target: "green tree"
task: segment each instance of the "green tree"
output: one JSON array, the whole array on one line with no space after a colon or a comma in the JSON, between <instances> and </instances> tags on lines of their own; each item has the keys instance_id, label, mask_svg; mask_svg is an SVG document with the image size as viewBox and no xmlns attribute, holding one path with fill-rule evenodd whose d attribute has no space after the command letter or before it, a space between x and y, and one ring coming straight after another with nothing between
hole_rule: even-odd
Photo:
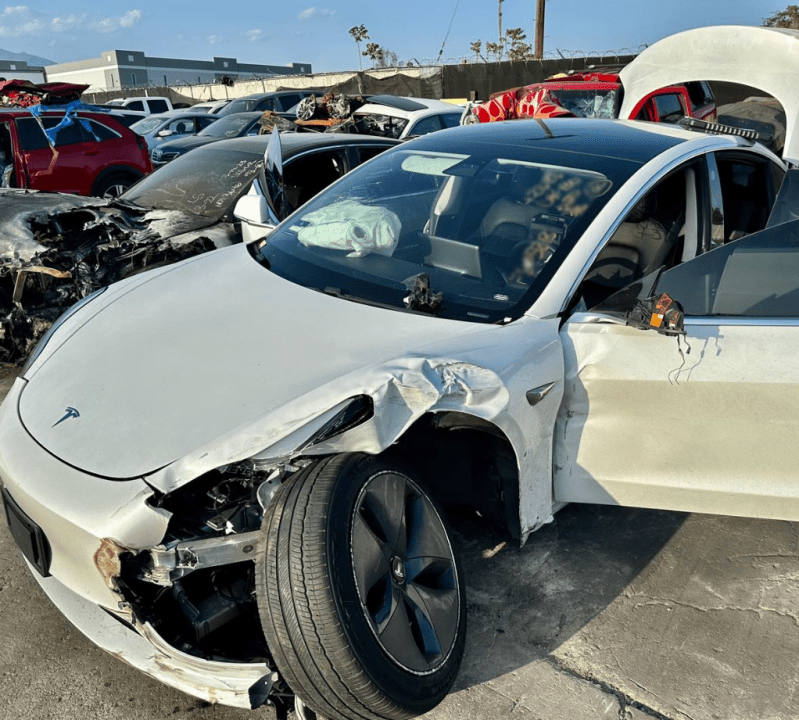
<instances>
[{"instance_id":1,"label":"green tree","mask_svg":"<svg viewBox=\"0 0 799 720\"><path fill-rule=\"evenodd\" d=\"M765 27L799 29L799 6L795 5L789 5L785 10L776 12L762 22Z\"/></svg>"},{"instance_id":2,"label":"green tree","mask_svg":"<svg viewBox=\"0 0 799 720\"><path fill-rule=\"evenodd\" d=\"M368 56L373 61L373 67L376 67L380 63L384 63L385 59L385 51L378 43L367 43L366 49L361 55Z\"/></svg>"},{"instance_id":3,"label":"green tree","mask_svg":"<svg viewBox=\"0 0 799 720\"><path fill-rule=\"evenodd\" d=\"M525 42L527 36L521 28L511 28L506 30L505 37L506 42L509 43L508 56L511 61L524 60L532 59L533 55L531 46Z\"/></svg>"}]
</instances>

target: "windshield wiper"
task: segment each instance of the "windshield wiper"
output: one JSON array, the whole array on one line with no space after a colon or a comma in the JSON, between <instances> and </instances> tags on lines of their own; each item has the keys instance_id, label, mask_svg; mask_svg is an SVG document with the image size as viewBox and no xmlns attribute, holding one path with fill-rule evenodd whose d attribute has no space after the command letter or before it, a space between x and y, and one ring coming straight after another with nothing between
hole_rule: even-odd
<instances>
[{"instance_id":1,"label":"windshield wiper","mask_svg":"<svg viewBox=\"0 0 799 720\"><path fill-rule=\"evenodd\" d=\"M415 310L434 314L440 308L443 298L442 292L435 293L430 286L430 279L428 273L420 273L404 280L403 283L409 292L403 299L404 305L410 310Z\"/></svg>"},{"instance_id":2,"label":"windshield wiper","mask_svg":"<svg viewBox=\"0 0 799 720\"><path fill-rule=\"evenodd\" d=\"M318 291L334 297L376 307L393 310L403 310L403 308L388 303L370 299L355 295L350 294L343 291L339 288L331 287L325 287L323 288L311 288Z\"/></svg>"}]
</instances>

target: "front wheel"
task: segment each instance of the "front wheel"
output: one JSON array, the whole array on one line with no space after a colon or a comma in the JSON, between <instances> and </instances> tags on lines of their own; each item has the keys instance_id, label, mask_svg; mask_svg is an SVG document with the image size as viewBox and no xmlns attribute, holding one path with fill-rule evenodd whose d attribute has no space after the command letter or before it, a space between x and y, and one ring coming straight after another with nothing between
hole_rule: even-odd
<instances>
[{"instance_id":1,"label":"front wheel","mask_svg":"<svg viewBox=\"0 0 799 720\"><path fill-rule=\"evenodd\" d=\"M283 485L265 513L256 572L259 611L267 641L278 667L292 689L312 710L330 718L405 719L429 711L443 699L455 680L463 655L466 625L465 595L460 569L440 510L412 473L398 465L373 456L348 454L324 459L299 472Z\"/></svg>"}]
</instances>

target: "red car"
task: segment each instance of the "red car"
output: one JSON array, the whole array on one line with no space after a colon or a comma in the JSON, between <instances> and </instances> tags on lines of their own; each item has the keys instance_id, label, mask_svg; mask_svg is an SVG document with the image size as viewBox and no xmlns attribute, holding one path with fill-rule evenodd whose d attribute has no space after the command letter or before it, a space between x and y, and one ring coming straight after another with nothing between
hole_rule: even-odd
<instances>
[{"instance_id":1,"label":"red car","mask_svg":"<svg viewBox=\"0 0 799 720\"><path fill-rule=\"evenodd\" d=\"M609 70L599 70L553 76L539 83L494 94L488 101L471 109L473 122L487 122L524 117L542 118L562 116L616 118L617 95L621 85L618 72ZM677 123L684 115L710 121L716 121L716 105L711 89L706 82L692 82L681 85L675 85L655 91L641 101L629 116L633 119Z\"/></svg>"},{"instance_id":2,"label":"red car","mask_svg":"<svg viewBox=\"0 0 799 720\"><path fill-rule=\"evenodd\" d=\"M115 197L152 170L146 141L106 113L86 111L68 112L65 107L39 105L41 112L34 116L31 108L13 107L0 110L0 187L13 187L107 197Z\"/></svg>"}]
</instances>

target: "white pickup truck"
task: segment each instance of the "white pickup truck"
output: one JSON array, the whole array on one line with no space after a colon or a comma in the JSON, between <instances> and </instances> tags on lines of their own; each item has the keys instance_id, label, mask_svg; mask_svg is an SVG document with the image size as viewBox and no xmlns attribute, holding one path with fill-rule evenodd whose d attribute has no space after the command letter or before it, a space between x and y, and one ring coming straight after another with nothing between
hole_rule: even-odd
<instances>
[{"instance_id":1,"label":"white pickup truck","mask_svg":"<svg viewBox=\"0 0 799 720\"><path fill-rule=\"evenodd\" d=\"M117 98L107 101L106 105L124 108L127 110L140 111L149 114L154 114L166 112L174 109L170 98L159 96L148 96L150 97L136 96L138 97L121 98Z\"/></svg>"}]
</instances>

